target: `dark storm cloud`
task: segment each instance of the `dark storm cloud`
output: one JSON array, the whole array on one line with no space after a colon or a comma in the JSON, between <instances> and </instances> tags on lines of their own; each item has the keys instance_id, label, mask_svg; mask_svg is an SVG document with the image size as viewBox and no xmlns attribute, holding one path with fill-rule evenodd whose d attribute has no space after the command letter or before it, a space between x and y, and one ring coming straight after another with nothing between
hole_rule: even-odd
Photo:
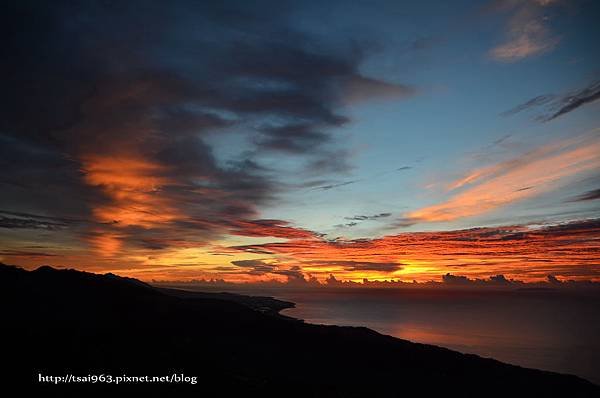
<instances>
[{"instance_id":1,"label":"dark storm cloud","mask_svg":"<svg viewBox=\"0 0 600 398\"><path fill-rule=\"evenodd\" d=\"M401 98L415 93L408 85L388 83L363 75L358 68L369 52L352 41L334 48L288 25L289 6L278 2L126 2L89 1L78 5L65 1L49 2L23 1L6 4L1 18L4 34L1 71L4 83L0 96L4 105L0 122L0 157L2 194L0 206L21 211L33 210L58 217L75 217L100 222L87 236L97 236L118 228L119 237L140 241L142 246L159 249L170 243L169 236L174 230L190 237L189 230L202 230L201 240L236 228L238 234L246 226L257 231L256 225L236 223L258 217L258 207L275 201L281 185L272 171L264 169L255 159L237 162L222 162L208 140L217 134L245 134L253 152L296 157L312 174L345 172L350 168L349 154L336 139L333 129L346 125L348 118L339 111L345 104L372 99ZM5 225L34 227L35 223L4 218ZM153 214L144 207L152 207L162 214ZM128 194L143 189L141 196ZM154 235L149 241L142 233Z\"/></svg>"},{"instance_id":2,"label":"dark storm cloud","mask_svg":"<svg viewBox=\"0 0 600 398\"><path fill-rule=\"evenodd\" d=\"M503 116L509 116L524 111L536 108L546 107L546 114L538 116L536 119L541 122L548 122L577 109L587 104L597 101L600 97L600 81L594 81L586 87L562 96L558 96L550 94L540 95L501 114Z\"/></svg>"}]
</instances>

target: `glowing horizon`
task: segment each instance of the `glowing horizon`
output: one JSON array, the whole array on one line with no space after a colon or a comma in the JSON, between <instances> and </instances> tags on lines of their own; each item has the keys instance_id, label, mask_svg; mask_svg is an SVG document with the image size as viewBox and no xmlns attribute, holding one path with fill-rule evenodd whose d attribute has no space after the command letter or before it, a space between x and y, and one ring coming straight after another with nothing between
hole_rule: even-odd
<instances>
[{"instance_id":1,"label":"glowing horizon","mask_svg":"<svg viewBox=\"0 0 600 398\"><path fill-rule=\"evenodd\" d=\"M485 7L469 2L438 11L439 3L402 5L387 1L351 6L335 1L329 5L291 3L271 8L272 16L253 4L156 5L140 13L126 5L32 10L44 24L21 31L10 41L19 51L7 62L11 82L2 95L7 106L0 131L2 173L0 202L0 262L33 268L43 264L157 280L221 279L236 282L327 280L331 275L340 280L438 281L448 273L475 279L499 275L525 281L541 281L551 275L562 280L600 281L600 82L600 57L596 49L597 25L584 5L572 5L575 13L563 12L568 5L561 1L496 2Z\"/></svg>"}]
</instances>

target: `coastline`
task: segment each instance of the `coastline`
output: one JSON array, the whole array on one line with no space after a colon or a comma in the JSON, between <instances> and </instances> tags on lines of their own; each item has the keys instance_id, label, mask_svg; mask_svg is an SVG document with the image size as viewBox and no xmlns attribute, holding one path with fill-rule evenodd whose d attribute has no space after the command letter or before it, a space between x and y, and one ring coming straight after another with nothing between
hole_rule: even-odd
<instances>
[{"instance_id":1,"label":"coastline","mask_svg":"<svg viewBox=\"0 0 600 398\"><path fill-rule=\"evenodd\" d=\"M296 303L294 307L283 309L280 315L311 324L336 326L365 327L382 334L413 342L446 348L465 354L472 354L521 367L576 375L599 385L600 353L596 338L600 319L595 309L600 299L596 291L577 292L569 290L501 290L486 291L460 290L396 291L388 289L369 291L362 289L326 290L256 289L237 289L228 291L250 296L258 294ZM187 284L176 288L190 288Z\"/></svg>"},{"instance_id":2,"label":"coastline","mask_svg":"<svg viewBox=\"0 0 600 398\"><path fill-rule=\"evenodd\" d=\"M42 267L35 271L26 271L17 267L1 266L0 288L9 341L7 359L12 365L7 381L23 388L48 389L58 387L34 382L41 369L46 374L87 374L97 372L111 374L166 374L175 370L181 373L202 376L202 384L177 386L177 391L192 395L210 392L216 396L236 396L242 393L264 396L279 396L283 393L291 397L322 396L346 396L365 397L402 396L398 383L414 383L426 395L438 393L439 387L465 395L477 395L494 384L497 392L519 391L547 395L596 396L600 388L580 377L520 367L431 345L414 343L378 333L365 327L323 326L298 321L278 314L282 307L290 308L292 303L266 297L248 299L233 295L203 297L187 292L164 292L134 279ZM397 380L397 383L356 383L360 377L370 380ZM265 312L262 304L254 309L238 301L276 305ZM138 391L147 389L142 386L128 386ZM173 386L152 386L149 391Z\"/></svg>"}]
</instances>

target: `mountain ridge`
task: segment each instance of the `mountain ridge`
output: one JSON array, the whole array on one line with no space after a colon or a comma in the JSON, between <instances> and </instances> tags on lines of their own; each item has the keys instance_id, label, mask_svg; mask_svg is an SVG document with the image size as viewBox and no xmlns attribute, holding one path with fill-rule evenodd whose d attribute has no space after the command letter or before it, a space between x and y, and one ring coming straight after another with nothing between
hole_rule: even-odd
<instances>
[{"instance_id":1,"label":"mountain ridge","mask_svg":"<svg viewBox=\"0 0 600 398\"><path fill-rule=\"evenodd\" d=\"M67 388L103 390L114 386L98 385L56 386L37 382L38 373L59 375L68 374L156 375L179 373L198 377L198 384L119 385L118 389L155 392L169 390L187 396L236 396L240 394L253 396L330 397L385 397L404 396L403 386L409 386L426 395L445 391L470 396L516 393L543 395L595 396L600 390L597 386L578 377L519 367L470 354L463 354L439 347L415 343L380 334L367 328L311 325L277 315L277 311L260 311L242 303L211 296L191 298L161 290L131 278L44 267L31 271L0 264L0 287L7 345L6 358L12 366L8 381L49 393Z\"/></svg>"}]
</instances>

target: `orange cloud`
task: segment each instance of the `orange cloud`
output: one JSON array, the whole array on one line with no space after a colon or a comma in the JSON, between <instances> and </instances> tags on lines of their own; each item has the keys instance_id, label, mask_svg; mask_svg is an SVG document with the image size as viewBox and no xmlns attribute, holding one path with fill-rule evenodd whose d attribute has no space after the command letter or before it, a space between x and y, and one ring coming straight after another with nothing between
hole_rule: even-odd
<instances>
[{"instance_id":1,"label":"orange cloud","mask_svg":"<svg viewBox=\"0 0 600 398\"><path fill-rule=\"evenodd\" d=\"M451 189L467 187L465 190L453 196L445 202L406 213L405 217L410 220L430 222L450 221L482 214L506 205L554 190L573 176L587 171L600 169L600 140L596 137L582 137L551 144L529 152L517 158L475 171L449 185Z\"/></svg>"},{"instance_id":2,"label":"orange cloud","mask_svg":"<svg viewBox=\"0 0 600 398\"><path fill-rule=\"evenodd\" d=\"M127 231L95 231L90 240L103 255L95 256L84 250L68 249L48 252L54 257L43 257L45 264L74 267L106 272L145 279L174 280L219 278L235 282L255 282L276 279L284 282L291 277L298 281L316 279L323 282L332 274L339 280L361 282L364 277L369 280L440 281L442 276L449 273L475 278L488 278L502 273L507 278L531 282L545 280L549 274L563 279L600 281L600 218L543 227L519 225L436 232L407 232L375 239L331 240L316 237L292 239L282 242L230 246L180 247L155 250L128 248L123 250L122 243ZM33 267L40 266L40 253L30 250L26 252L6 251L0 254L0 261L4 255L12 263ZM240 267L239 264L264 267Z\"/></svg>"},{"instance_id":3,"label":"orange cloud","mask_svg":"<svg viewBox=\"0 0 600 398\"><path fill-rule=\"evenodd\" d=\"M111 223L122 227L131 226L149 227L175 219L178 214L176 207L160 194L161 188L170 182L167 178L160 176L166 166L155 164L140 158L116 155L118 156L87 156L82 160L85 180L89 185L97 186L110 198L111 202L94 208L93 213L99 222Z\"/></svg>"},{"instance_id":4,"label":"orange cloud","mask_svg":"<svg viewBox=\"0 0 600 398\"><path fill-rule=\"evenodd\" d=\"M118 234L112 233L105 231L98 231L87 237L89 242L101 256L111 256L117 254L121 248L122 244L121 240L122 236Z\"/></svg>"},{"instance_id":5,"label":"orange cloud","mask_svg":"<svg viewBox=\"0 0 600 398\"><path fill-rule=\"evenodd\" d=\"M323 280L332 272L336 277L350 280L371 279L388 279L393 278L422 281L437 279L448 272L459 271L461 275L478 278L502 273L508 277L531 281L545 279L549 273L575 279L589 279L600 281L600 265L597 260L600 249L600 220L590 220L540 228L523 226L509 226L493 228L479 228L455 231L406 233L369 240L332 241L320 240L303 240L233 247L233 251L268 254L278 257L287 264L300 264L303 270ZM352 267L351 264L363 264L359 267Z\"/></svg>"},{"instance_id":6,"label":"orange cloud","mask_svg":"<svg viewBox=\"0 0 600 398\"><path fill-rule=\"evenodd\" d=\"M288 222L280 220L257 219L253 220L240 219L225 213L202 217L197 217L187 211L185 207L188 203L180 203L176 194L166 194L165 188L177 186L177 181L169 177L172 173L167 166L149 161L139 156L119 154L112 155L90 155L82 157L82 169L85 183L100 189L107 197L107 202L94 205L92 212L96 221L105 225L105 233L88 233L87 240L101 255L108 256L116 254L122 245L122 240L128 235L116 230L131 227L138 227L143 229L162 228L169 228L176 234L178 229L172 224L176 221L186 223L197 231L197 237L188 242L177 242L172 239L146 238L141 239L142 244L153 247L174 246L199 246L200 231L209 230L224 234L252 237L272 237L288 239L310 239L318 236L314 232L291 226ZM218 189L207 187L196 187L190 191L200 199L215 200L243 207L243 203L237 203L224 192Z\"/></svg>"},{"instance_id":7,"label":"orange cloud","mask_svg":"<svg viewBox=\"0 0 600 398\"><path fill-rule=\"evenodd\" d=\"M82 162L85 183L98 187L109 199L108 203L96 205L92 211L96 220L101 223L106 223L118 228L133 226L147 228L174 220L179 214L175 205L161 195L161 188L170 182L167 178L163 177L166 167L162 165L152 163L142 158L129 155L96 155L83 157ZM89 238L91 244L103 255L112 255L120 248L121 235L109 232L92 234Z\"/></svg>"},{"instance_id":8,"label":"orange cloud","mask_svg":"<svg viewBox=\"0 0 600 398\"><path fill-rule=\"evenodd\" d=\"M552 33L548 25L545 10L547 7L553 5L557 1L549 0L539 0L537 1L528 1L504 2L504 6L510 9L511 15L508 22L506 36L506 40L491 50L490 53L491 57L502 62L514 62L529 57L542 54L551 51L556 47L560 40L558 36Z\"/></svg>"}]
</instances>

